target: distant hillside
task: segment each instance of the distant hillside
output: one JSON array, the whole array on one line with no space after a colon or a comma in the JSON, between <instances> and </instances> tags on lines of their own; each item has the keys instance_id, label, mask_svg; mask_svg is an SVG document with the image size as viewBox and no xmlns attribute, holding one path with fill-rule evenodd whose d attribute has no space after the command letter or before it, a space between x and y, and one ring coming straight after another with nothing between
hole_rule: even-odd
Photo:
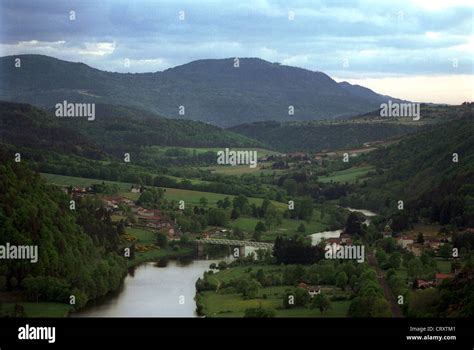
<instances>
[{"instance_id":1,"label":"distant hillside","mask_svg":"<svg viewBox=\"0 0 474 350\"><path fill-rule=\"evenodd\" d=\"M24 148L47 151L51 151L99 159L103 157L104 153L84 136L73 129L67 128L62 125L52 116L30 105L5 102L0 102L0 143L12 146L12 150Z\"/></svg>"},{"instance_id":2,"label":"distant hillside","mask_svg":"<svg viewBox=\"0 0 474 350\"><path fill-rule=\"evenodd\" d=\"M106 154L118 154L122 152L131 152L147 146L212 147L262 147L261 143L243 136L200 122L162 118L153 114L135 109L121 106L96 105L96 120L88 121L84 118L56 118L53 113L48 113L30 105L6 102L0 102L0 143L40 150L44 150L89 157L96 159L101 158Z\"/></svg>"},{"instance_id":3,"label":"distant hillside","mask_svg":"<svg viewBox=\"0 0 474 350\"><path fill-rule=\"evenodd\" d=\"M416 124L403 124L388 122L355 122L347 121L345 122L290 122L286 123L274 122L264 122L245 124L233 127L228 130L232 131L260 141L271 146L275 149L282 152L303 151L317 151L349 148L361 145L366 142L376 141L399 136L418 131Z\"/></svg>"},{"instance_id":4,"label":"distant hillside","mask_svg":"<svg viewBox=\"0 0 474 350\"><path fill-rule=\"evenodd\" d=\"M210 59L196 61L160 72L139 74L123 74L100 71L81 63L72 63L41 55L20 55L0 57L0 99L28 103L48 109L64 100L75 102L92 102L106 104L131 106L167 117L198 120L226 127L251 122L273 120L281 121L330 119L335 117L356 115L376 109L389 98L362 87L344 82L339 84L324 73L272 63L256 58L241 58L239 68L234 68L234 59ZM21 57L22 68L14 68L14 57ZM185 106L185 115L178 114L179 106ZM288 113L289 106L294 106L294 116Z\"/></svg>"},{"instance_id":5,"label":"distant hillside","mask_svg":"<svg viewBox=\"0 0 474 350\"><path fill-rule=\"evenodd\" d=\"M472 114L473 105L471 104L465 103L461 105L447 105L425 104L420 104L420 117L419 124L433 123L444 122L458 118L461 118ZM384 120L388 117L381 117L379 109L370 112L348 118L340 118L343 119L349 119L355 121L367 121ZM413 118L407 117L401 117L396 119L399 121L408 121ZM396 118L390 117L394 120Z\"/></svg>"},{"instance_id":6,"label":"distant hillside","mask_svg":"<svg viewBox=\"0 0 474 350\"><path fill-rule=\"evenodd\" d=\"M396 203L401 199L405 202L406 213L416 213L420 216L443 224L468 225L474 225L474 121L472 111L470 115L437 126L428 131L419 133L403 138L399 143L385 148L381 148L367 155L365 159L376 166L378 175L369 180L360 193L352 196L346 204L351 205L381 210L388 209L397 213ZM458 162L453 161L453 154L457 154Z\"/></svg>"}]
</instances>

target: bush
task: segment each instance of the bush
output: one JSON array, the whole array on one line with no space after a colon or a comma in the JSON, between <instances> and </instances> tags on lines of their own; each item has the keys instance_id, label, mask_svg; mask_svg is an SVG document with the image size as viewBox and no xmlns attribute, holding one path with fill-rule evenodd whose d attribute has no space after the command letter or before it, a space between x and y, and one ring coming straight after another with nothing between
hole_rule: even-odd
<instances>
[{"instance_id":1,"label":"bush","mask_svg":"<svg viewBox=\"0 0 474 350\"><path fill-rule=\"evenodd\" d=\"M276 313L277 312L273 309L269 308L264 308L260 306L261 307L255 308L250 308L245 310L244 318L271 318L275 317Z\"/></svg>"},{"instance_id":2,"label":"bush","mask_svg":"<svg viewBox=\"0 0 474 350\"><path fill-rule=\"evenodd\" d=\"M52 277L29 277L24 279L22 284L26 291L28 300L33 301L44 301L65 303L69 303L69 297L73 294L68 284L56 278Z\"/></svg>"}]
</instances>

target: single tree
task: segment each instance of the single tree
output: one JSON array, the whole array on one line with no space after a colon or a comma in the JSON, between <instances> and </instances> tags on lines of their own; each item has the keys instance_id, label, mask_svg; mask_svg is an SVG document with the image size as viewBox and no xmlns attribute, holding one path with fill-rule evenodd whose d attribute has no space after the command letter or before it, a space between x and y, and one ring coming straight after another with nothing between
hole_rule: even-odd
<instances>
[{"instance_id":1,"label":"single tree","mask_svg":"<svg viewBox=\"0 0 474 350\"><path fill-rule=\"evenodd\" d=\"M322 314L331 308L331 303L327 296L324 294L320 293L313 298L311 305L311 309L319 309Z\"/></svg>"}]
</instances>

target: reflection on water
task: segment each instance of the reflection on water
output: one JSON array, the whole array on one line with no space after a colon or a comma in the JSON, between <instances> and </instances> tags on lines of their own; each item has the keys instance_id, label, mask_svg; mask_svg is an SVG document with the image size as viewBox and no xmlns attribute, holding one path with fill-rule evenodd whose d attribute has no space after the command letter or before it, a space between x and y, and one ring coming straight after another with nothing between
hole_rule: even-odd
<instances>
[{"instance_id":1,"label":"reflection on water","mask_svg":"<svg viewBox=\"0 0 474 350\"><path fill-rule=\"evenodd\" d=\"M196 317L195 310L196 306L194 301L196 280L201 277L204 271L209 270L209 265L214 262L216 263L220 260L161 260L157 262L145 263L131 270L129 274L125 279L121 291L115 295L108 297L103 301L87 308L73 315L75 317Z\"/></svg>"},{"instance_id":2,"label":"reflection on water","mask_svg":"<svg viewBox=\"0 0 474 350\"><path fill-rule=\"evenodd\" d=\"M217 259L215 250L206 256L214 258L207 260L197 260L192 256L181 258L177 260L161 259L156 262L145 263L129 269L129 273L125 279L122 288L116 292L72 315L72 317L196 317L195 291L195 282L208 270L211 263L217 264L221 261L231 262L234 258L229 254L229 250L226 246L224 258ZM246 256L256 250L252 247L246 247Z\"/></svg>"}]
</instances>

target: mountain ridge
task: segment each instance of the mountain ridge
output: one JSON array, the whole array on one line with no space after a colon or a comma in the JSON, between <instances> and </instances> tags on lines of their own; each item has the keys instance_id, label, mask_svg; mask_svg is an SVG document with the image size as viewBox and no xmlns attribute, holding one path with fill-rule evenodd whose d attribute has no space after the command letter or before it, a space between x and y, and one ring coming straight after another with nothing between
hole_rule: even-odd
<instances>
[{"instance_id":1,"label":"mountain ridge","mask_svg":"<svg viewBox=\"0 0 474 350\"><path fill-rule=\"evenodd\" d=\"M279 121L332 119L343 116L350 116L368 112L377 108L388 99L397 100L388 96L380 95L369 89L347 83L338 83L325 73L270 62L257 58L239 58L239 68L234 67L234 58L197 60L159 72L147 73L122 73L103 71L79 62L70 62L43 55L16 55L0 57L0 99L13 102L29 103L41 108L50 109L57 103L66 100L70 101L122 105L141 109L167 117L202 121L223 127L227 127L250 122L274 120ZM21 68L15 68L15 58L21 58ZM294 114L290 113L290 106L294 106ZM180 114L180 106L184 107Z\"/></svg>"}]
</instances>

